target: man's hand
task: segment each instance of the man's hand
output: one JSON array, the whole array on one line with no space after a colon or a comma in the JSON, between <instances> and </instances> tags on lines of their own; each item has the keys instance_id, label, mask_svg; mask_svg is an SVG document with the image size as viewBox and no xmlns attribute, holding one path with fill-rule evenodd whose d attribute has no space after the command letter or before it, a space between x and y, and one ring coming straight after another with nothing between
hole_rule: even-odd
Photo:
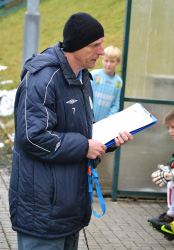
<instances>
[{"instance_id":1,"label":"man's hand","mask_svg":"<svg viewBox=\"0 0 174 250\"><path fill-rule=\"evenodd\" d=\"M96 140L90 139L88 140L89 144L89 147L88 152L86 156L87 158L92 159L96 159L97 157L101 157L106 151L107 147L101 142ZM125 131L126 132L120 132L118 137L114 139L116 144L113 146L111 147L116 147L120 146L124 144L128 141L133 139L133 137L129 132Z\"/></svg>"},{"instance_id":2,"label":"man's hand","mask_svg":"<svg viewBox=\"0 0 174 250\"><path fill-rule=\"evenodd\" d=\"M158 170L152 173L151 178L152 176L152 182L154 182L156 184L160 186L162 186L168 182L169 181L173 180L173 176L174 178L173 174L174 174L173 172L174 170L169 167L170 166L158 165Z\"/></svg>"},{"instance_id":3,"label":"man's hand","mask_svg":"<svg viewBox=\"0 0 174 250\"><path fill-rule=\"evenodd\" d=\"M125 131L126 132L120 132L118 137L116 138L115 139L115 145L111 147L116 147L120 146L124 144L128 141L133 139L133 137L129 132Z\"/></svg>"},{"instance_id":4,"label":"man's hand","mask_svg":"<svg viewBox=\"0 0 174 250\"><path fill-rule=\"evenodd\" d=\"M88 152L86 156L87 158L92 159L96 159L97 157L101 157L102 154L104 154L107 148L102 142L96 140L90 139L88 140L89 144L89 147Z\"/></svg>"}]
</instances>

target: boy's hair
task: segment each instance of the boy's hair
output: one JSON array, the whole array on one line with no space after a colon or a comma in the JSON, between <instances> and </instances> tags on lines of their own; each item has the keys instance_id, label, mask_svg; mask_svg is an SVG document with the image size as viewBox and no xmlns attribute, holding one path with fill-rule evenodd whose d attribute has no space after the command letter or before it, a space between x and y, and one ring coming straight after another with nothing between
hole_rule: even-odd
<instances>
[{"instance_id":1,"label":"boy's hair","mask_svg":"<svg viewBox=\"0 0 174 250\"><path fill-rule=\"evenodd\" d=\"M169 112L164 118L163 124L164 123L166 125L170 123L170 122L174 122L174 111L173 110Z\"/></svg>"},{"instance_id":2,"label":"boy's hair","mask_svg":"<svg viewBox=\"0 0 174 250\"><path fill-rule=\"evenodd\" d=\"M112 58L116 58L116 59L119 63L121 60L121 52L119 48L113 46L109 46L105 48L104 51L104 57L105 55Z\"/></svg>"}]
</instances>

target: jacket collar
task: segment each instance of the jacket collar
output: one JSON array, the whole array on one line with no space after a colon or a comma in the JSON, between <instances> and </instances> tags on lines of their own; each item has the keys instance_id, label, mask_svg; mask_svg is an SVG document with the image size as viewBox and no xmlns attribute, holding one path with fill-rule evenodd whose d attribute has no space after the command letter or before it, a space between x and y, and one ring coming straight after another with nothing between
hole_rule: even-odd
<instances>
[{"instance_id":1,"label":"jacket collar","mask_svg":"<svg viewBox=\"0 0 174 250\"><path fill-rule=\"evenodd\" d=\"M69 85L82 85L80 81L76 76L69 64L67 60L67 59L62 51L62 44L63 43L59 42L54 46L54 50L56 55L57 56L60 63L60 66L63 72L64 76L68 82ZM83 83L83 79L87 77L89 78L90 77L91 79L91 75L87 69L83 69L82 72L82 81Z\"/></svg>"}]
</instances>

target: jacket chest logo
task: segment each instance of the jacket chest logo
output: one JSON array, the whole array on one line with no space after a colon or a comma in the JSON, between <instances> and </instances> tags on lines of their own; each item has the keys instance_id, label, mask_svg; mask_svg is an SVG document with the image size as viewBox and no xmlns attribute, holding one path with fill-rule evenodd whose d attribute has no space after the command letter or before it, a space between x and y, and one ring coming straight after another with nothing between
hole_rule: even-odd
<instances>
[{"instance_id":1,"label":"jacket chest logo","mask_svg":"<svg viewBox=\"0 0 174 250\"><path fill-rule=\"evenodd\" d=\"M66 102L68 104L73 104L79 100L72 99Z\"/></svg>"},{"instance_id":2,"label":"jacket chest logo","mask_svg":"<svg viewBox=\"0 0 174 250\"><path fill-rule=\"evenodd\" d=\"M71 99L65 103L72 105L78 101L79 100ZM72 111L72 112L75 117L75 114L76 108L74 107L73 106Z\"/></svg>"}]
</instances>

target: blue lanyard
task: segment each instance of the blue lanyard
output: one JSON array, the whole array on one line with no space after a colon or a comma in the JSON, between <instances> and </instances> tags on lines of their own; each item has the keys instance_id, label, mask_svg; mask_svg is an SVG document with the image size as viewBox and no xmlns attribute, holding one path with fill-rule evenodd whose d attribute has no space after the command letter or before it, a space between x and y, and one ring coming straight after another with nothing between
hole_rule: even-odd
<instances>
[{"instance_id":1,"label":"blue lanyard","mask_svg":"<svg viewBox=\"0 0 174 250\"><path fill-rule=\"evenodd\" d=\"M104 199L101 191L100 186L98 182L98 175L97 168L95 168L95 161L97 160L93 160L89 159L88 162L88 185L90 196L90 201L92 209L93 214L97 217L99 218L103 216L105 214L106 210ZM96 186L96 190L99 202L102 210L102 214L98 214L94 211L93 206L93 184Z\"/></svg>"},{"instance_id":2,"label":"blue lanyard","mask_svg":"<svg viewBox=\"0 0 174 250\"><path fill-rule=\"evenodd\" d=\"M83 70L79 71L78 78L77 76L78 80L82 79L82 71Z\"/></svg>"}]
</instances>

